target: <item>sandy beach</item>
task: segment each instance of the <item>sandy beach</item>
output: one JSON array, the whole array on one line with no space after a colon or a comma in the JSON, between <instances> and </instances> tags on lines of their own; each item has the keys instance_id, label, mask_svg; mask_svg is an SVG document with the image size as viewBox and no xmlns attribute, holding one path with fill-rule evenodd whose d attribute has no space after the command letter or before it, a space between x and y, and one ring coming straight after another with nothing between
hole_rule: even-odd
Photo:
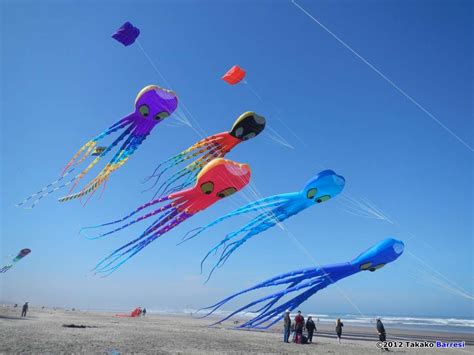
<instances>
[{"instance_id":1,"label":"sandy beach","mask_svg":"<svg viewBox=\"0 0 474 355\"><path fill-rule=\"evenodd\" d=\"M380 353L375 344L377 339L373 329L360 327L345 327L342 344L338 345L330 325L319 325L314 344L305 345L293 344L283 344L279 326L267 332L238 330L231 329L233 322L229 322L216 327L206 327L211 323L209 319L195 319L188 315L174 315L152 314L139 318L117 318L114 313L104 313L31 308L27 318L20 318L20 309L9 306L0 308L0 352L5 354L14 353L103 353L111 354L128 353L156 353L160 354L181 353L209 354L236 353L246 354L251 353L314 353L337 354L376 354ZM465 349L393 349L394 353L434 354L447 353L474 353L474 334L441 333L388 329L388 340L427 340L466 341L467 345ZM64 324L83 325L87 328L66 328Z\"/></svg>"}]
</instances>

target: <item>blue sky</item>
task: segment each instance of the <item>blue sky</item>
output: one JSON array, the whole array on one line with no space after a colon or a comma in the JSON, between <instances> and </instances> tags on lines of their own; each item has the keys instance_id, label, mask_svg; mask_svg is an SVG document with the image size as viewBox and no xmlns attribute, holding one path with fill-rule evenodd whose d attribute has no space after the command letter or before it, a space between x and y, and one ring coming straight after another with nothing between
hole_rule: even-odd
<instances>
[{"instance_id":1,"label":"blue sky","mask_svg":"<svg viewBox=\"0 0 474 355\"><path fill-rule=\"evenodd\" d=\"M473 154L288 1L214 1L146 2L3 1L2 5L1 182L1 256L4 263L21 248L30 247L33 253L2 277L2 300L84 308L132 308L139 304L153 309L200 307L276 274L313 265L347 261L389 235L406 242L406 254L377 273L361 273L317 294L301 308L314 313L358 313L345 296L365 314L401 314L473 317L473 302L433 282L442 278L432 267L453 283L473 295ZM309 258L283 231L276 227L247 242L205 286L199 271L200 259L228 232L246 222L245 217L222 225L177 248L181 235L249 201L246 191L203 212L152 244L109 278L97 278L89 272L96 262L146 228L144 224L106 239L89 241L78 235L81 226L101 223L120 217L152 196L142 192L141 180L161 161L193 144L200 137L188 127L161 123L121 170L113 174L102 199L95 198L84 208L77 202L59 204L55 193L32 210L15 209L14 204L56 178L68 160L82 144L131 111L136 93L147 84L164 84L136 45L124 48L109 37L127 19L141 29L140 42L176 92L207 135L228 130L239 113L251 109L266 117L269 125L295 147L291 150L271 140L268 133L237 147L227 158L252 165L252 180L262 196L299 190L312 175L327 167L346 177L345 195L372 201L398 224L348 215L336 199L307 210L284 223L313 258ZM472 3L465 1L303 1L298 2L418 101L473 147ZM234 63L246 68L248 81L263 99L259 100L245 85L228 86L219 78Z\"/></svg>"}]
</instances>

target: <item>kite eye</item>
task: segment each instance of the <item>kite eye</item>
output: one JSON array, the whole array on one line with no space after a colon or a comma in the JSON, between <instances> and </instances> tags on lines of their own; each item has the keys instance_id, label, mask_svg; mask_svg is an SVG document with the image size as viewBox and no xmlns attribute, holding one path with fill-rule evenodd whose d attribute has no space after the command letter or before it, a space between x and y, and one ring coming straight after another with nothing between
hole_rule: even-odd
<instances>
[{"instance_id":1,"label":"kite eye","mask_svg":"<svg viewBox=\"0 0 474 355\"><path fill-rule=\"evenodd\" d=\"M211 194L214 188L214 183L212 182L206 182L202 184L201 184L200 188L203 193L209 195L207 194Z\"/></svg>"},{"instance_id":2,"label":"kite eye","mask_svg":"<svg viewBox=\"0 0 474 355\"><path fill-rule=\"evenodd\" d=\"M217 193L217 196L220 198L224 198L229 196L237 192L237 189L233 187L229 187Z\"/></svg>"},{"instance_id":3,"label":"kite eye","mask_svg":"<svg viewBox=\"0 0 474 355\"><path fill-rule=\"evenodd\" d=\"M369 271L373 272L383 267L384 266L386 265L383 263L370 268Z\"/></svg>"},{"instance_id":4,"label":"kite eye","mask_svg":"<svg viewBox=\"0 0 474 355\"><path fill-rule=\"evenodd\" d=\"M159 121L164 119L168 117L169 115L169 113L165 111L161 112L155 115L155 120Z\"/></svg>"},{"instance_id":5,"label":"kite eye","mask_svg":"<svg viewBox=\"0 0 474 355\"><path fill-rule=\"evenodd\" d=\"M139 111L142 116L147 117L149 114L149 108L148 106L144 104L139 107Z\"/></svg>"},{"instance_id":6,"label":"kite eye","mask_svg":"<svg viewBox=\"0 0 474 355\"><path fill-rule=\"evenodd\" d=\"M318 203L321 203L326 201L330 199L332 197L329 195L324 195L316 199L317 204Z\"/></svg>"},{"instance_id":7,"label":"kite eye","mask_svg":"<svg viewBox=\"0 0 474 355\"><path fill-rule=\"evenodd\" d=\"M238 127L235 131L235 137L240 138L242 135L244 131L245 130L241 127Z\"/></svg>"},{"instance_id":8,"label":"kite eye","mask_svg":"<svg viewBox=\"0 0 474 355\"><path fill-rule=\"evenodd\" d=\"M317 188L313 188L309 190L308 190L307 194L307 198L310 199L314 198L317 193Z\"/></svg>"},{"instance_id":9,"label":"kite eye","mask_svg":"<svg viewBox=\"0 0 474 355\"><path fill-rule=\"evenodd\" d=\"M256 133L252 132L248 134L243 137L244 142L245 141L255 137L256 135Z\"/></svg>"},{"instance_id":10,"label":"kite eye","mask_svg":"<svg viewBox=\"0 0 474 355\"><path fill-rule=\"evenodd\" d=\"M368 263L365 263L361 265L360 266L360 270L365 270L369 269L372 265L372 263L370 262L366 262Z\"/></svg>"}]
</instances>

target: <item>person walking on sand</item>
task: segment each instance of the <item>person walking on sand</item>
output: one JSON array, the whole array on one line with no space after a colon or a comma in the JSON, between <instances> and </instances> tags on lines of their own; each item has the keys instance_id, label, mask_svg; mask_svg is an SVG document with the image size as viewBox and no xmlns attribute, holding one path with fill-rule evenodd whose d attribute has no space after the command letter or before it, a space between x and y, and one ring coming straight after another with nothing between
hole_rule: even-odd
<instances>
[{"instance_id":1,"label":"person walking on sand","mask_svg":"<svg viewBox=\"0 0 474 355\"><path fill-rule=\"evenodd\" d=\"M286 310L284 316L284 341L285 343L289 343L289 338L291 330L291 325L290 310Z\"/></svg>"},{"instance_id":2,"label":"person walking on sand","mask_svg":"<svg viewBox=\"0 0 474 355\"><path fill-rule=\"evenodd\" d=\"M316 329L316 326L311 316L309 316L305 326L308 333L308 343L312 343L313 334Z\"/></svg>"},{"instance_id":3,"label":"person walking on sand","mask_svg":"<svg viewBox=\"0 0 474 355\"><path fill-rule=\"evenodd\" d=\"M28 309L28 302L25 302L24 306L23 304L22 310L21 317L26 317Z\"/></svg>"},{"instance_id":4,"label":"person walking on sand","mask_svg":"<svg viewBox=\"0 0 474 355\"><path fill-rule=\"evenodd\" d=\"M339 317L336 322L336 328L335 328L338 341L339 345L341 343L342 327L344 326Z\"/></svg>"},{"instance_id":5,"label":"person walking on sand","mask_svg":"<svg viewBox=\"0 0 474 355\"><path fill-rule=\"evenodd\" d=\"M143 308L142 313L143 316L146 316L146 308Z\"/></svg>"},{"instance_id":6,"label":"person walking on sand","mask_svg":"<svg viewBox=\"0 0 474 355\"><path fill-rule=\"evenodd\" d=\"M304 318L301 314L301 311L298 311L296 316L295 319L295 331L296 335L295 342L297 343L301 343L303 332L304 324Z\"/></svg>"},{"instance_id":7,"label":"person walking on sand","mask_svg":"<svg viewBox=\"0 0 474 355\"><path fill-rule=\"evenodd\" d=\"M376 321L376 326L379 337L379 341L384 342L386 341L386 332L383 324L380 318L377 318ZM388 347L384 347L383 350L389 351Z\"/></svg>"}]
</instances>

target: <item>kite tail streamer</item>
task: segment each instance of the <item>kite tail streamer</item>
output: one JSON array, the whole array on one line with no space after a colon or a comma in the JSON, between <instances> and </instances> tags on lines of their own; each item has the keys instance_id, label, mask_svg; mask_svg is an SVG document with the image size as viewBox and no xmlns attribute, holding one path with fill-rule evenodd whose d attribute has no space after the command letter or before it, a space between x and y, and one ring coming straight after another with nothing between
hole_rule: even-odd
<instances>
[{"instance_id":1,"label":"kite tail streamer","mask_svg":"<svg viewBox=\"0 0 474 355\"><path fill-rule=\"evenodd\" d=\"M174 203L171 203L160 208L154 211L150 212L131 221L113 230L99 235L95 237L91 237L85 236L89 239L99 239L119 231L143 220L156 215L160 213L169 212L161 217L157 222L164 220L172 213L176 210ZM98 228L103 226L112 224L117 223L129 217L128 215L126 218L117 221L106 223L102 225L83 228L80 232L82 232L86 229ZM168 211L171 209L171 212Z\"/></svg>"},{"instance_id":2,"label":"kite tail streamer","mask_svg":"<svg viewBox=\"0 0 474 355\"><path fill-rule=\"evenodd\" d=\"M176 210L175 212L168 215L168 217L163 220L152 228L149 229L139 237L123 246L112 253L98 264L95 268L96 273L106 273L106 276L115 271L122 265L131 258L156 239L178 225L191 216L183 212L181 213Z\"/></svg>"},{"instance_id":3,"label":"kite tail streamer","mask_svg":"<svg viewBox=\"0 0 474 355\"><path fill-rule=\"evenodd\" d=\"M211 136L200 141L195 144L187 149L165 161L159 164L155 169L152 175L148 176L145 180L145 182L153 178L157 180L152 188L155 186L159 179L165 171L181 163L205 152L211 149L213 145L219 145L215 143L220 140L214 136ZM164 170L159 171L162 166L167 166Z\"/></svg>"},{"instance_id":4,"label":"kite tail streamer","mask_svg":"<svg viewBox=\"0 0 474 355\"><path fill-rule=\"evenodd\" d=\"M88 157L96 145L98 141L102 139L108 135L115 132L120 129L125 127L131 123L132 121L130 116L128 116L113 125L93 139L88 142L80 148L78 152L73 156L64 169L63 173L69 169L73 165L78 165ZM81 158L77 161L76 161L84 150L88 149Z\"/></svg>"},{"instance_id":5,"label":"kite tail streamer","mask_svg":"<svg viewBox=\"0 0 474 355\"><path fill-rule=\"evenodd\" d=\"M87 173L90 170L100 161L100 159L108 153L119 143L133 131L134 125L132 124L110 145L98 156L76 177L76 181L72 188L71 188L70 192L72 192L77 185L80 179L82 179ZM131 138L131 134L123 145L121 149L123 149L128 143ZM119 151L116 155L120 153L122 151Z\"/></svg>"},{"instance_id":6,"label":"kite tail streamer","mask_svg":"<svg viewBox=\"0 0 474 355\"><path fill-rule=\"evenodd\" d=\"M136 136L132 133L123 144L122 146L115 156L92 181L87 184L80 192L63 197L57 200L60 202L64 202L84 196L94 191L108 179L111 173L120 168L129 158L143 141L146 139L147 135L140 136ZM128 130L111 145L84 170L80 175L80 179L95 165L102 156L121 140L129 133ZM134 127L130 127L131 130Z\"/></svg>"},{"instance_id":7,"label":"kite tail streamer","mask_svg":"<svg viewBox=\"0 0 474 355\"><path fill-rule=\"evenodd\" d=\"M239 208L228 214L221 217L206 225L202 227L196 228L192 230L185 234L182 240L178 245L196 237L204 231L226 220L235 216L252 212L267 208L277 207L284 204L288 201L288 198L283 195L279 195L275 196L271 196L255 202L250 203L244 206Z\"/></svg>"},{"instance_id":8,"label":"kite tail streamer","mask_svg":"<svg viewBox=\"0 0 474 355\"><path fill-rule=\"evenodd\" d=\"M34 198L37 197L32 203L32 205L28 208L34 208L39 201L46 196L68 185L74 181L77 177L77 176L59 186L55 186L57 185L73 172L75 168L72 168L66 172L60 177L56 180L50 183L35 193L29 196L25 199L19 203L14 206L19 207L24 205Z\"/></svg>"},{"instance_id":9,"label":"kite tail streamer","mask_svg":"<svg viewBox=\"0 0 474 355\"><path fill-rule=\"evenodd\" d=\"M236 250L248 240L254 236L268 229L287 218L288 217L280 212L276 218L274 212L270 211L262 214L256 217L250 222L247 225L236 231L227 235L223 240L207 253L201 262L201 271L205 261L209 257L212 252L217 252L219 248L224 247L219 259L212 268L205 282L209 281L214 271L218 268L222 267L235 250ZM226 245L227 242L244 232L248 232L245 236L238 240Z\"/></svg>"},{"instance_id":10,"label":"kite tail streamer","mask_svg":"<svg viewBox=\"0 0 474 355\"><path fill-rule=\"evenodd\" d=\"M277 276L262 282L249 288L245 289L226 298L213 305L200 309L196 312L200 312L206 310L211 310L205 315L197 318L204 318L212 314L224 304L241 295L252 291L266 287L271 287L290 283L295 285L305 279L310 277L314 277L321 274L320 269L311 268L307 268L296 272L291 272Z\"/></svg>"},{"instance_id":11,"label":"kite tail streamer","mask_svg":"<svg viewBox=\"0 0 474 355\"><path fill-rule=\"evenodd\" d=\"M0 269L0 273L4 273L9 270L9 269L13 267L12 263L11 265L7 265L3 267Z\"/></svg>"},{"instance_id":12,"label":"kite tail streamer","mask_svg":"<svg viewBox=\"0 0 474 355\"><path fill-rule=\"evenodd\" d=\"M119 223L124 221L131 217L142 210L147 208L153 205L166 201L167 201L171 198L168 196L164 196L146 203L136 209L127 215L117 220L98 225L91 226L82 228L80 231L81 234L83 230L99 228L110 225Z\"/></svg>"},{"instance_id":13,"label":"kite tail streamer","mask_svg":"<svg viewBox=\"0 0 474 355\"><path fill-rule=\"evenodd\" d=\"M193 183L201 168L214 159L224 156L227 152L219 145L214 144L205 147L203 152L199 151L187 157L183 161L190 159L200 154L205 153L204 155L172 175L161 184L154 196L167 194L187 187ZM185 182L184 182L178 186L170 187L184 177L188 177ZM158 182L158 179L162 176L160 174L152 187L153 189ZM189 174L193 175L189 178Z\"/></svg>"},{"instance_id":14,"label":"kite tail streamer","mask_svg":"<svg viewBox=\"0 0 474 355\"><path fill-rule=\"evenodd\" d=\"M125 118L118 123L107 130L93 140L85 144L74 156L68 164L60 177L43 188L16 205L18 207L24 205L34 198L36 197L29 208L34 208L44 197L73 183L71 190L72 191L82 177L106 154L130 133L133 128L133 124L124 131L108 148L92 161L88 168L68 181L58 186L56 186L75 170L75 167L88 157L93 150L96 144L95 141L130 124L130 118ZM77 160L82 152L84 152L83 156L78 160Z\"/></svg>"}]
</instances>

